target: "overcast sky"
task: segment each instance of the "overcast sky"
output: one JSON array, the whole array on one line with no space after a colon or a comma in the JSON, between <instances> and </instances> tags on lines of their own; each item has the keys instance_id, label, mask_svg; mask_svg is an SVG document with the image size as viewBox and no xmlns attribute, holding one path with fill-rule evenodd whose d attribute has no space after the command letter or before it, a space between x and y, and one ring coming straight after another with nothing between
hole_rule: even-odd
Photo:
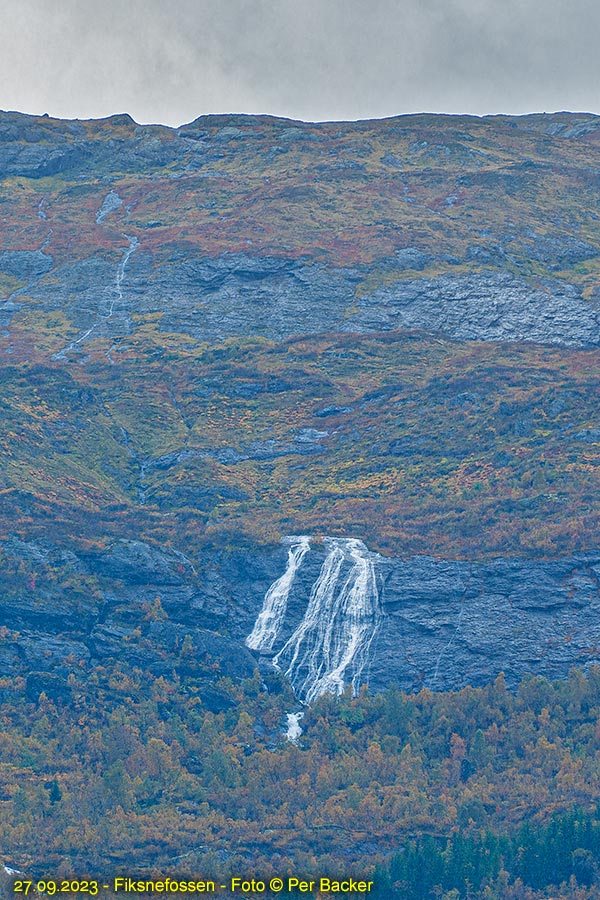
<instances>
[{"instance_id":1,"label":"overcast sky","mask_svg":"<svg viewBox=\"0 0 600 900\"><path fill-rule=\"evenodd\" d=\"M566 110L600 112L600 3L596 0L0 0L0 108L71 118L90 118L128 111L138 122L161 122L175 126L207 113L230 112L265 113L309 120L372 118L420 111L479 114Z\"/></svg>"}]
</instances>

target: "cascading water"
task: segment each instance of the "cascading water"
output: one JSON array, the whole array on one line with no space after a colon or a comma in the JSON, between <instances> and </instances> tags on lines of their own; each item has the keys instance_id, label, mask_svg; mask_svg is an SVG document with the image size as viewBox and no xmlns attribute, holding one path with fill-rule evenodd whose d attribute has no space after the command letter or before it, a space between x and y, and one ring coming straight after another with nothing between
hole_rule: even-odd
<instances>
[{"instance_id":1,"label":"cascading water","mask_svg":"<svg viewBox=\"0 0 600 900\"><path fill-rule=\"evenodd\" d=\"M118 265L114 286L109 289L109 296L105 305L99 307L96 319L90 327L76 339L72 341L64 348L51 356L53 360L62 360L67 358L66 354L73 350L84 342L104 323L108 322L113 316L115 305L123 300L122 284L124 279L126 267L130 257L139 248L139 242L137 238L124 234L129 246L122 251L122 257Z\"/></svg>"},{"instance_id":2,"label":"cascading water","mask_svg":"<svg viewBox=\"0 0 600 900\"><path fill-rule=\"evenodd\" d=\"M257 619L252 632L246 639L246 645L252 649L265 652L272 650L274 644L284 620L289 596L297 571L310 547L310 539L306 536L286 538L290 545L288 556L288 565L283 575L271 585L265 596L262 609Z\"/></svg>"},{"instance_id":3,"label":"cascading water","mask_svg":"<svg viewBox=\"0 0 600 900\"><path fill-rule=\"evenodd\" d=\"M382 616L374 564L375 554L371 554L363 542L355 539L327 538L323 540L329 550L311 594L304 618L273 659L273 665L284 671L299 698L305 702L311 702L325 692L341 694L347 682L357 691L368 659L370 647ZM295 565L291 579L284 580L292 568L293 546L285 574L270 588L252 633L245 643L254 649L272 649L283 620L291 587L299 562ZM280 592L285 592L284 604L277 607L277 632L259 647L269 617L266 613L273 603L272 591L278 599ZM307 545L300 560L308 550L308 537Z\"/></svg>"},{"instance_id":4,"label":"cascading water","mask_svg":"<svg viewBox=\"0 0 600 900\"><path fill-rule=\"evenodd\" d=\"M274 659L274 665L284 670L298 696L307 702L311 702L325 692L342 694L347 674L353 687L356 692L368 657L368 652L381 616L374 565L364 544L356 539L327 539L331 549L312 592L304 619ZM352 566L344 578L348 562Z\"/></svg>"},{"instance_id":5,"label":"cascading water","mask_svg":"<svg viewBox=\"0 0 600 900\"><path fill-rule=\"evenodd\" d=\"M285 734L286 739L292 743L297 744L302 733L302 729L299 723L304 714L301 711L296 713L288 713L286 717L286 724L287 726Z\"/></svg>"}]
</instances>

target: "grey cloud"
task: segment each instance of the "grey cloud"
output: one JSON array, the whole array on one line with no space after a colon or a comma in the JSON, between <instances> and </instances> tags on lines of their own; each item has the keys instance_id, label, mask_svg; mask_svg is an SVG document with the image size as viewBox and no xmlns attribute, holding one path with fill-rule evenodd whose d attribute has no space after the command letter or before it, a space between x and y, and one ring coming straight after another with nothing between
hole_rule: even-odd
<instances>
[{"instance_id":1,"label":"grey cloud","mask_svg":"<svg viewBox=\"0 0 600 900\"><path fill-rule=\"evenodd\" d=\"M67 117L91 117L127 110L138 120L179 124L203 113L233 111L262 112L307 119L364 118L418 111L470 112L523 112L566 108L597 111L600 64L595 41L600 25L600 6L590 0L411 0L173 0L60 0L0 0L3 28L0 37L0 106Z\"/></svg>"}]
</instances>

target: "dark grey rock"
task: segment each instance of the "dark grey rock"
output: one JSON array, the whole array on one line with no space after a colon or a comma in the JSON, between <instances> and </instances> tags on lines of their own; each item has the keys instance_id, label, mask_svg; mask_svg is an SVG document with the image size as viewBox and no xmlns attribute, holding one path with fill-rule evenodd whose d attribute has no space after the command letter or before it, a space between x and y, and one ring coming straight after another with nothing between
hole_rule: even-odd
<instances>
[{"instance_id":1,"label":"dark grey rock","mask_svg":"<svg viewBox=\"0 0 600 900\"><path fill-rule=\"evenodd\" d=\"M24 632L19 635L18 641L19 653L29 669L40 672L66 668L68 662L72 668L77 669L90 660L90 652L87 646L80 641L74 641L58 636Z\"/></svg>"},{"instance_id":2,"label":"dark grey rock","mask_svg":"<svg viewBox=\"0 0 600 900\"><path fill-rule=\"evenodd\" d=\"M489 247L478 245L472 245L467 248L465 256L466 262L476 262L487 265L501 266L505 261L506 257L504 251L499 247Z\"/></svg>"},{"instance_id":3,"label":"dark grey rock","mask_svg":"<svg viewBox=\"0 0 600 900\"><path fill-rule=\"evenodd\" d=\"M361 276L351 269L335 269L277 258L254 258L241 254L202 259L185 257L154 268L152 258L144 252L142 240L139 251L130 257L122 284L122 296L112 318L102 322L95 334L115 335L117 327L122 332L122 319L130 323L132 314L162 312L161 330L186 332L196 337L213 341L236 335L262 335L278 339L297 334L343 328L346 309L353 301L355 285ZM51 280L42 280L31 293L47 309L63 309L69 313L78 327L84 330L97 321L98 314L115 296L115 278L120 259L116 254L113 260L95 257L55 268Z\"/></svg>"},{"instance_id":4,"label":"dark grey rock","mask_svg":"<svg viewBox=\"0 0 600 900\"><path fill-rule=\"evenodd\" d=\"M328 432L320 432L313 429L301 429L293 438L292 442L286 443L272 439L261 441L254 441L246 446L242 446L238 449L231 447L222 448L218 450L203 451L199 454L205 458L213 458L225 465L233 465L250 459L259 460L267 460L290 455L305 455L314 453L327 452L327 447L321 443L322 438L326 436Z\"/></svg>"},{"instance_id":5,"label":"dark grey rock","mask_svg":"<svg viewBox=\"0 0 600 900\"><path fill-rule=\"evenodd\" d=\"M245 137L245 132L237 127L223 127L218 130L214 136L214 140L224 143L241 138Z\"/></svg>"},{"instance_id":6,"label":"dark grey rock","mask_svg":"<svg viewBox=\"0 0 600 900\"><path fill-rule=\"evenodd\" d=\"M443 333L459 340L530 341L568 346L591 346L600 344L600 308L597 304L582 300L577 291L567 285L555 283L548 290L532 289L525 281L507 273L441 277L431 279L402 281L360 299L357 304L360 311L350 322L357 331L414 328ZM345 330L352 330L349 324Z\"/></svg>"},{"instance_id":7,"label":"dark grey rock","mask_svg":"<svg viewBox=\"0 0 600 900\"><path fill-rule=\"evenodd\" d=\"M38 702L41 694L44 693L50 700L62 702L69 702L71 695L71 689L67 681L60 676L50 672L32 672L27 676L26 687L26 696L29 701Z\"/></svg>"},{"instance_id":8,"label":"dark grey rock","mask_svg":"<svg viewBox=\"0 0 600 900\"><path fill-rule=\"evenodd\" d=\"M423 558L390 563L384 593L385 619L375 643L369 679L375 688L394 682L410 690L422 685L437 689L454 689L465 684L485 684L502 670L513 688L526 673L557 677L564 676L570 667L595 658L595 649L600 639L600 586L591 561L568 559L552 562L530 562L522 560L499 560L488 563L449 562Z\"/></svg>"},{"instance_id":9,"label":"dark grey rock","mask_svg":"<svg viewBox=\"0 0 600 900\"><path fill-rule=\"evenodd\" d=\"M135 627L131 626L128 627L111 622L96 625L91 633L89 638L93 656L97 658L125 656L129 658L131 654L129 652L129 642L133 640L135 636Z\"/></svg>"},{"instance_id":10,"label":"dark grey rock","mask_svg":"<svg viewBox=\"0 0 600 900\"><path fill-rule=\"evenodd\" d=\"M83 633L97 617L99 610L99 602L90 596L78 596L72 599L61 593L52 594L47 590L39 592L33 591L14 595L0 595L0 625L4 625L11 629L31 628L37 630L61 630L74 633Z\"/></svg>"},{"instance_id":11,"label":"dark grey rock","mask_svg":"<svg viewBox=\"0 0 600 900\"><path fill-rule=\"evenodd\" d=\"M570 667L598 659L600 642L600 556L589 555L550 561L500 559L485 563L416 557L407 560L380 558L376 565L380 580L384 616L374 640L366 679L374 691L394 685L410 691L424 686L440 690L453 690L468 684L478 686L488 683L503 671L510 686L514 688L527 673L553 678L565 676ZM286 639L301 620L325 554L317 548L310 553L299 571L289 603L288 620L275 651ZM245 627L251 629L254 620L249 618Z\"/></svg>"},{"instance_id":12,"label":"dark grey rock","mask_svg":"<svg viewBox=\"0 0 600 900\"><path fill-rule=\"evenodd\" d=\"M152 137L148 135L126 139L109 137L106 141L82 140L67 144L55 131L48 141L36 136L36 140L25 144L19 141L0 141L0 178L19 176L37 179L64 173L71 177L82 175L104 175L121 174L124 170L135 171L162 168L178 161L183 165L188 147L185 140L165 140L156 135Z\"/></svg>"},{"instance_id":13,"label":"dark grey rock","mask_svg":"<svg viewBox=\"0 0 600 900\"><path fill-rule=\"evenodd\" d=\"M19 655L16 643L9 643L5 640L0 641L0 676L6 677L20 674L23 668L22 661Z\"/></svg>"},{"instance_id":14,"label":"dark grey rock","mask_svg":"<svg viewBox=\"0 0 600 900\"><path fill-rule=\"evenodd\" d=\"M75 665L79 671L107 659L121 660L156 675L176 672L183 676L209 681L222 674L236 679L249 677L260 660L242 645L254 624L268 587L285 571L287 552L285 546L205 552L194 568L181 554L133 540L118 542L103 553L83 557L15 539L2 548L40 566L61 558L65 576L72 570L94 573L102 586L102 600L71 599L57 580L55 593L0 598L0 623L8 629L0 647L0 673L7 675L31 672L54 674L64 681ZM498 559L486 562L418 557L399 559L374 556L383 612L382 622L373 642L366 679L375 691L393 685L409 690L424 686L442 690L487 683L502 671L513 688L528 673L562 678L572 666L598 659L600 643L600 551L552 560ZM294 583L280 640L284 642L301 621L326 553L317 542L304 560Z\"/></svg>"},{"instance_id":15,"label":"dark grey rock","mask_svg":"<svg viewBox=\"0 0 600 900\"><path fill-rule=\"evenodd\" d=\"M37 251L5 251L0 254L0 272L19 278L25 281L29 281L34 278L38 278L49 271L53 265L53 261L51 256L39 250Z\"/></svg>"},{"instance_id":16,"label":"dark grey rock","mask_svg":"<svg viewBox=\"0 0 600 900\"><path fill-rule=\"evenodd\" d=\"M285 564L286 553L279 547L261 557L251 552L216 553L202 560L203 568L197 573L186 557L176 551L154 547L140 541L118 541L105 552L78 556L72 552L13 538L3 544L3 551L36 567L53 566L54 593L0 597L0 626L4 626L0 648L0 675L49 672L63 679L72 671L82 672L104 660L120 660L155 675L177 673L211 682L222 675L237 679L251 676L257 663L242 643L247 631L240 624ZM74 573L96 576L101 587L101 599L75 595L66 587Z\"/></svg>"},{"instance_id":17,"label":"dark grey rock","mask_svg":"<svg viewBox=\"0 0 600 900\"><path fill-rule=\"evenodd\" d=\"M381 162L385 165L395 169L402 169L405 167L405 163L393 154L388 152L381 158Z\"/></svg>"},{"instance_id":18,"label":"dark grey rock","mask_svg":"<svg viewBox=\"0 0 600 900\"><path fill-rule=\"evenodd\" d=\"M216 679L222 676L237 678L251 677L256 667L255 659L243 644L234 641L215 632L194 628L176 623L165 621L151 623L148 637L156 646L167 652L169 660L177 672L188 675L211 672Z\"/></svg>"},{"instance_id":19,"label":"dark grey rock","mask_svg":"<svg viewBox=\"0 0 600 900\"><path fill-rule=\"evenodd\" d=\"M181 584L184 580L185 575L191 573L192 567L188 560L180 554L170 551L162 551L141 541L121 539L111 546L108 551L94 558L94 569L101 574L124 581L130 584L148 583L157 584Z\"/></svg>"},{"instance_id":20,"label":"dark grey rock","mask_svg":"<svg viewBox=\"0 0 600 900\"><path fill-rule=\"evenodd\" d=\"M582 442L591 444L596 443L600 443L600 428L593 428L587 429L578 432L574 435L574 439Z\"/></svg>"},{"instance_id":21,"label":"dark grey rock","mask_svg":"<svg viewBox=\"0 0 600 900\"><path fill-rule=\"evenodd\" d=\"M345 413L348 413L352 411L352 407L339 406L331 405L315 411L314 413L315 417L324 418Z\"/></svg>"},{"instance_id":22,"label":"dark grey rock","mask_svg":"<svg viewBox=\"0 0 600 900\"><path fill-rule=\"evenodd\" d=\"M217 714L233 707L235 704L234 700L221 691L209 685L203 685L200 694L200 698L203 706L210 712Z\"/></svg>"},{"instance_id":23,"label":"dark grey rock","mask_svg":"<svg viewBox=\"0 0 600 900\"><path fill-rule=\"evenodd\" d=\"M597 257L600 253L600 248L596 247L569 234L540 235L533 233L532 238L532 243L526 242L527 253L530 258L546 263L549 267L559 269Z\"/></svg>"},{"instance_id":24,"label":"dark grey rock","mask_svg":"<svg viewBox=\"0 0 600 900\"><path fill-rule=\"evenodd\" d=\"M223 603L221 595L221 581L213 571L207 571L201 579L199 588L189 586L174 588L163 587L155 596L159 596L161 605L172 620L182 624L213 630L229 627L229 611ZM146 606L150 603L152 599L149 592L146 598Z\"/></svg>"},{"instance_id":25,"label":"dark grey rock","mask_svg":"<svg viewBox=\"0 0 600 900\"><path fill-rule=\"evenodd\" d=\"M358 270L337 268L280 258L260 258L230 253L216 258L174 257L171 262L155 267L152 257L144 252L143 239L138 250L130 256L121 286L122 295L112 317L98 322L98 317L115 298L115 277L122 257L94 257L56 268L28 292L47 309L65 309L82 331L96 323L95 335L119 336L130 332L134 315L161 312L161 330L187 333L202 340L217 341L233 336L264 336L278 341L298 334L334 331L364 333L408 328L440 333L459 340L530 341L567 346L594 346L600 344L600 302L582 299L577 289L566 283L547 279L534 289L524 279L505 272L487 272L401 280L356 299L355 289L362 276ZM406 248L389 264L398 268L422 268L428 264L428 256L415 248ZM239 390L258 390L250 385Z\"/></svg>"},{"instance_id":26,"label":"dark grey rock","mask_svg":"<svg viewBox=\"0 0 600 900\"><path fill-rule=\"evenodd\" d=\"M432 263L433 258L428 254L415 247L408 247L397 251L395 257L398 268L403 269L422 270Z\"/></svg>"},{"instance_id":27,"label":"dark grey rock","mask_svg":"<svg viewBox=\"0 0 600 900\"><path fill-rule=\"evenodd\" d=\"M377 260L362 271L332 267L306 259L260 258L238 253L208 259L194 257L184 244L173 246L168 263L153 259L143 248L144 229L162 227L163 219L137 222L128 205L128 223L142 244L128 262L118 309L108 317L104 312L115 298L115 277L121 256L109 254L63 266L44 279L53 261L41 251L1 253L0 268L27 280L43 278L32 294L47 309L63 308L83 334L93 325L94 336L119 337L132 332L136 315L162 313L161 328L213 341L236 335L263 335L277 340L304 333L412 328L443 333L460 340L528 340L572 346L598 345L598 300L584 301L576 289L562 282L534 287L503 269L519 265L524 272L532 259L555 271L575 266L600 254L578 222L564 222L554 205L549 222L535 228L506 227L507 234L496 233L491 223L472 222L473 239L463 260L448 251L451 247L403 247L393 258ZM0 116L0 177L41 177L65 173L72 181L64 196L90 195L97 191L97 182L140 172L162 178L178 178L189 172L229 178L231 154L257 152L262 167L270 146L276 153L294 152L295 143L329 142L330 150L316 146L324 179L365 179L359 159L374 150L356 125L343 126L343 153L335 144L335 135L319 126L268 117L232 115L200 118L173 131L157 126L138 126L125 114L96 123L93 140L86 125L4 112ZM404 161L392 142L382 156L382 165L411 172L410 177L439 188L439 200L449 206L462 202L463 187L518 195L552 176L554 162L515 161L510 166L497 151L475 149L476 137L457 121L455 129L420 128L407 119L396 126L382 123L382 135L413 135L410 151ZM434 260L468 265L470 275L403 280L355 300L356 283L374 270L423 271ZM573 139L598 130L598 117L557 115L503 120L503 125ZM282 188L278 198L293 205L318 192L318 185L301 183ZM110 188L103 201L97 196L97 222L101 225L122 200ZM5 328L18 307L2 306L0 323ZM597 172L583 168L581 178L597 190ZM416 173L414 157L436 164ZM407 203L416 201L403 179ZM218 214L214 198L204 204ZM446 173L436 167L452 166Z\"/></svg>"}]
</instances>

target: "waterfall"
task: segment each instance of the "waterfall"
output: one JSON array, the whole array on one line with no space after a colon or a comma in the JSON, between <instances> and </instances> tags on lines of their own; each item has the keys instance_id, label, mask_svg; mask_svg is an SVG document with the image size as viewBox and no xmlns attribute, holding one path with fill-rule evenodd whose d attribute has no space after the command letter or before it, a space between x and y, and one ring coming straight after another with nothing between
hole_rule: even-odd
<instances>
[{"instance_id":1,"label":"waterfall","mask_svg":"<svg viewBox=\"0 0 600 900\"><path fill-rule=\"evenodd\" d=\"M262 609L256 621L252 632L246 639L246 644L249 648L260 651L271 651L284 621L289 596L297 571L310 547L310 538L306 536L298 536L285 539L290 543L287 568L283 575L271 585L265 596Z\"/></svg>"},{"instance_id":2,"label":"waterfall","mask_svg":"<svg viewBox=\"0 0 600 900\"><path fill-rule=\"evenodd\" d=\"M72 341L64 348L52 355L52 360L62 360L67 358L66 354L80 345L85 341L104 323L108 322L113 316L115 305L123 300L122 284L124 279L126 266L131 256L139 247L139 242L136 237L123 234L128 242L128 247L123 249L121 259L118 265L114 285L109 288L109 298L104 306L100 304L97 312L96 319L90 327L76 339Z\"/></svg>"},{"instance_id":3,"label":"waterfall","mask_svg":"<svg viewBox=\"0 0 600 900\"><path fill-rule=\"evenodd\" d=\"M325 538L329 550L311 594L303 620L273 659L274 666L284 671L299 698L310 703L325 692L342 694L347 679L357 691L368 657L371 644L382 616L373 558L362 541L354 539Z\"/></svg>"},{"instance_id":4,"label":"waterfall","mask_svg":"<svg viewBox=\"0 0 600 900\"><path fill-rule=\"evenodd\" d=\"M286 724L285 739L294 744L297 744L302 733L302 729L299 723L304 714L303 712L299 712L295 713L288 713L286 716Z\"/></svg>"}]
</instances>

